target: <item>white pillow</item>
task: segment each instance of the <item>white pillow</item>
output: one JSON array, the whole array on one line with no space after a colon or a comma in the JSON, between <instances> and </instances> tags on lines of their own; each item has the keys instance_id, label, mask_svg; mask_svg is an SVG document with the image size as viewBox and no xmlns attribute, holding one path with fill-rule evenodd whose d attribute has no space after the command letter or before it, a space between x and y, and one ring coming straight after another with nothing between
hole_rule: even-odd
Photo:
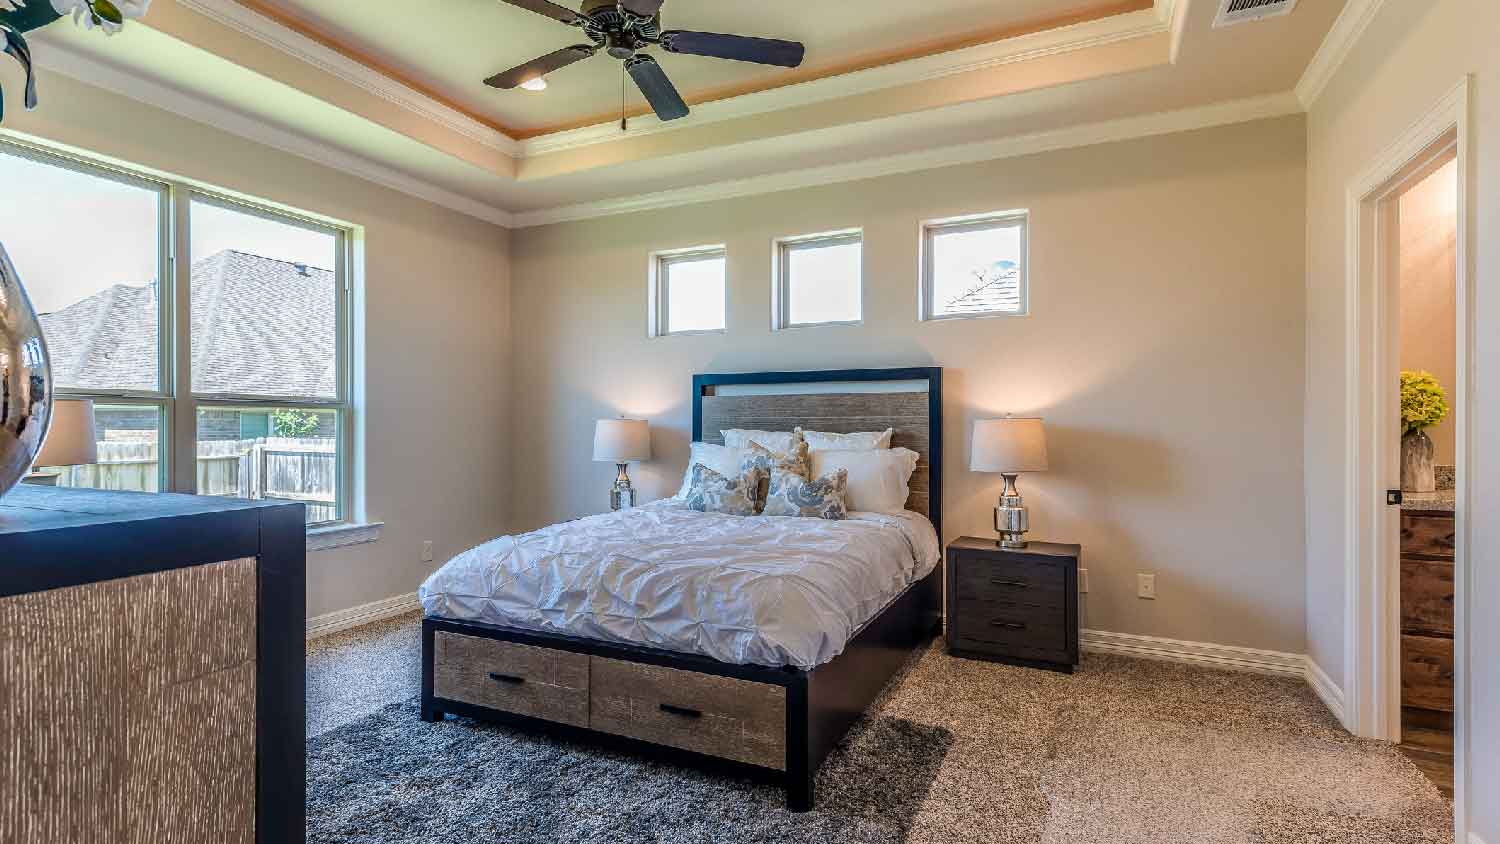
<instances>
[{"instance_id":1,"label":"white pillow","mask_svg":"<svg viewBox=\"0 0 1500 844\"><path fill-rule=\"evenodd\" d=\"M721 430L725 446L740 449L748 449L751 443L756 443L773 452L780 453L791 453L796 437L795 432L777 432L741 429Z\"/></svg>"},{"instance_id":2,"label":"white pillow","mask_svg":"<svg viewBox=\"0 0 1500 844\"><path fill-rule=\"evenodd\" d=\"M683 484L675 498L681 500L686 498L692 486L692 470L694 465L701 464L727 478L736 478L740 476L740 464L748 450L709 443L693 442L690 448L690 459L684 475Z\"/></svg>"},{"instance_id":3,"label":"white pillow","mask_svg":"<svg viewBox=\"0 0 1500 844\"><path fill-rule=\"evenodd\" d=\"M889 513L902 513L910 493L909 482L920 456L917 452L905 448L860 450L821 450L812 452L813 477L822 477L843 469L847 471L847 506L850 511Z\"/></svg>"},{"instance_id":4,"label":"white pillow","mask_svg":"<svg viewBox=\"0 0 1500 844\"><path fill-rule=\"evenodd\" d=\"M803 430L803 435L812 450L859 450L890 449L893 430L889 428L882 432L840 433L829 433Z\"/></svg>"}]
</instances>

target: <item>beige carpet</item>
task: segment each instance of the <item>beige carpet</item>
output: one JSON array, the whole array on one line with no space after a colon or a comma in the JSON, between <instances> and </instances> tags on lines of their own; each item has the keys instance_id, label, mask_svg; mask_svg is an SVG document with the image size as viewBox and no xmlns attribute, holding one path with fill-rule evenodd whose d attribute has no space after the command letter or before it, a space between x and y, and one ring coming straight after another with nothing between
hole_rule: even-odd
<instances>
[{"instance_id":1,"label":"beige carpet","mask_svg":"<svg viewBox=\"0 0 1500 844\"><path fill-rule=\"evenodd\" d=\"M908 842L1007 842L1089 844L1224 842L1384 844L1402 842L1446 844L1452 840L1451 805L1395 747L1350 738L1302 682L1108 656L1087 656L1081 673L1069 676L952 658L936 646L921 654L876 707L882 719L899 719L953 738L938 766L926 774L926 793L902 833ZM319 640L309 646L309 738L373 717L390 704L408 700L418 691L420 643L415 615ZM785 840L800 839L797 817L790 817ZM691 819L694 806L678 806L677 820ZM842 783L826 783L826 794L836 793Z\"/></svg>"}]
</instances>

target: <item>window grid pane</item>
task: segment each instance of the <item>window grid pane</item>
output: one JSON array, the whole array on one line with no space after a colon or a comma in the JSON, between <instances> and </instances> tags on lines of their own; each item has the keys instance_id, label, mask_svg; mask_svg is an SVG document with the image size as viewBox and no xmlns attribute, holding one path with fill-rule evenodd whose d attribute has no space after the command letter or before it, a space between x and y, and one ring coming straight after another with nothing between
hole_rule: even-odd
<instances>
[{"instance_id":1,"label":"window grid pane","mask_svg":"<svg viewBox=\"0 0 1500 844\"><path fill-rule=\"evenodd\" d=\"M781 247L782 291L784 327L794 327L857 322L862 319L862 238L856 235L783 243Z\"/></svg>"},{"instance_id":2,"label":"window grid pane","mask_svg":"<svg viewBox=\"0 0 1500 844\"><path fill-rule=\"evenodd\" d=\"M1002 220L982 221L930 226L925 229L926 266L924 319L1002 314L1023 315L1026 311L1025 220L1009 217Z\"/></svg>"},{"instance_id":3,"label":"window grid pane","mask_svg":"<svg viewBox=\"0 0 1500 844\"><path fill-rule=\"evenodd\" d=\"M93 464L61 467L38 467L37 472L43 476L43 482L62 487L141 492L157 492L161 489L163 441L162 407L158 405L127 405L99 404L95 407L97 462Z\"/></svg>"},{"instance_id":4,"label":"window grid pane","mask_svg":"<svg viewBox=\"0 0 1500 844\"><path fill-rule=\"evenodd\" d=\"M161 388L159 327L162 309L160 293L162 187L154 183L127 179L103 169L0 149L0 180L6 199L0 206L0 232L5 232L5 246L40 316L57 389L109 394L159 394Z\"/></svg>"},{"instance_id":5,"label":"window grid pane","mask_svg":"<svg viewBox=\"0 0 1500 844\"><path fill-rule=\"evenodd\" d=\"M193 393L200 395L274 397L338 400L339 396L337 258L339 238L335 233L203 200L195 195L190 206Z\"/></svg>"},{"instance_id":6,"label":"window grid pane","mask_svg":"<svg viewBox=\"0 0 1500 844\"><path fill-rule=\"evenodd\" d=\"M726 257L723 251L686 256L661 258L660 267L661 299L665 306L663 316L662 334L710 331L719 331L725 329L726 299Z\"/></svg>"},{"instance_id":7,"label":"window grid pane","mask_svg":"<svg viewBox=\"0 0 1500 844\"><path fill-rule=\"evenodd\" d=\"M309 525L333 522L342 519L341 482L341 411L332 407L256 407L204 405L197 411L196 492L203 495L304 502Z\"/></svg>"}]
</instances>

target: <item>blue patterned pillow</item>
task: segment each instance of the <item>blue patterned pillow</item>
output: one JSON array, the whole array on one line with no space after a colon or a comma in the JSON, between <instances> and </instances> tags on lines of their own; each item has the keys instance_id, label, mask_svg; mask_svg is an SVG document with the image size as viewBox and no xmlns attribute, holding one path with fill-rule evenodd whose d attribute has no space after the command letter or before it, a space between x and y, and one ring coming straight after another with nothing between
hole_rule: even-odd
<instances>
[{"instance_id":1,"label":"blue patterned pillow","mask_svg":"<svg viewBox=\"0 0 1500 844\"><path fill-rule=\"evenodd\" d=\"M772 472L768 493L762 513L769 516L795 516L839 520L847 518L847 470L842 468L833 473L810 480L795 473L777 470Z\"/></svg>"},{"instance_id":2,"label":"blue patterned pillow","mask_svg":"<svg viewBox=\"0 0 1500 844\"><path fill-rule=\"evenodd\" d=\"M703 512L714 512L742 516L754 516L757 511L756 493L763 474L761 470L753 468L734 478L729 478L701 464L695 464L692 468L691 487L684 501L688 508Z\"/></svg>"}]
</instances>

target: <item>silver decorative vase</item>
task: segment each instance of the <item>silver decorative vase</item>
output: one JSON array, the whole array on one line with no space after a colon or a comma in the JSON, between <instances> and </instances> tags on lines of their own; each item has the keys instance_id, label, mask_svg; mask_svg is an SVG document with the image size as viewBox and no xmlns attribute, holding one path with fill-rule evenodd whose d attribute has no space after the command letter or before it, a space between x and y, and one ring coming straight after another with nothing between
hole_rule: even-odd
<instances>
[{"instance_id":1,"label":"silver decorative vase","mask_svg":"<svg viewBox=\"0 0 1500 844\"><path fill-rule=\"evenodd\" d=\"M0 497L12 490L30 470L46 436L52 413L52 378L49 359L38 318L4 247L0 244Z\"/></svg>"},{"instance_id":2,"label":"silver decorative vase","mask_svg":"<svg viewBox=\"0 0 1500 844\"><path fill-rule=\"evenodd\" d=\"M1436 491L1435 446L1433 441L1423 429L1403 435L1401 443L1401 489L1407 492L1428 493Z\"/></svg>"}]
</instances>

